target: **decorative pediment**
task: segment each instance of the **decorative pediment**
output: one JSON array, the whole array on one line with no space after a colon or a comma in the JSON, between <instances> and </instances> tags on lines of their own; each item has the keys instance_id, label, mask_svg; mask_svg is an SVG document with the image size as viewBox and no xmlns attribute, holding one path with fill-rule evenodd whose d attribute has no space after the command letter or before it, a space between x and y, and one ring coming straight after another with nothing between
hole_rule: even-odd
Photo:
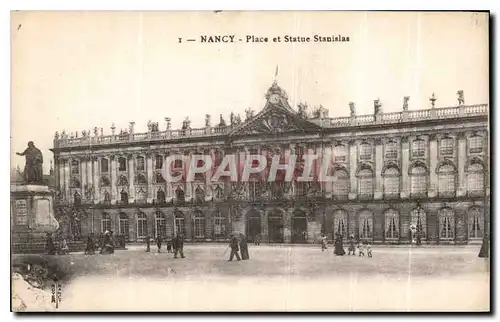
<instances>
[{"instance_id":1,"label":"decorative pediment","mask_svg":"<svg viewBox=\"0 0 500 322\"><path fill-rule=\"evenodd\" d=\"M292 112L279 106L273 106L272 104L268 103L263 111L231 131L230 135L273 134L295 132L317 132L321 129L319 126L306 120L300 118Z\"/></svg>"}]
</instances>

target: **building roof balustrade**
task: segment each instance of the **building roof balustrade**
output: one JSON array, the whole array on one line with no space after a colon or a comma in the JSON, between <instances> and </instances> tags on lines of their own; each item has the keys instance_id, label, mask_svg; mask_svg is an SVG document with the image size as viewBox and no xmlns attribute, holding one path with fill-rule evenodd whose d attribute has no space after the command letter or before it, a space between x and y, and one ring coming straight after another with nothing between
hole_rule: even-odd
<instances>
[{"instance_id":1,"label":"building roof balustrade","mask_svg":"<svg viewBox=\"0 0 500 322\"><path fill-rule=\"evenodd\" d=\"M346 128L354 126L360 126L382 124L394 124L398 123L466 117L477 116L488 116L488 104L477 104L475 105L464 105L453 107L436 108L424 110L416 110L388 113L361 115L346 117L341 117L317 119L308 119L312 122L324 128ZM58 138L54 140L54 148L77 147L83 147L87 146L139 142L146 142L162 140L167 140L187 138L197 138L219 136L223 136L230 133L234 126L219 126L215 127L210 127L187 129L177 129L171 130L141 133L126 133L111 135L75 137L69 138L67 136L63 138Z\"/></svg>"}]
</instances>

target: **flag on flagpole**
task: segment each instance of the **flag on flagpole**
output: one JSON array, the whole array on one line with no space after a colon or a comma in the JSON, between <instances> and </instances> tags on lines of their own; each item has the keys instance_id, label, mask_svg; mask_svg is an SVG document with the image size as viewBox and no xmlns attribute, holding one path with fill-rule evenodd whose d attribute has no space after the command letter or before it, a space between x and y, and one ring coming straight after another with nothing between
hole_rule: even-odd
<instances>
[{"instance_id":1,"label":"flag on flagpole","mask_svg":"<svg viewBox=\"0 0 500 322\"><path fill-rule=\"evenodd\" d=\"M275 77L277 77L278 73L278 64L276 67L275 73Z\"/></svg>"}]
</instances>

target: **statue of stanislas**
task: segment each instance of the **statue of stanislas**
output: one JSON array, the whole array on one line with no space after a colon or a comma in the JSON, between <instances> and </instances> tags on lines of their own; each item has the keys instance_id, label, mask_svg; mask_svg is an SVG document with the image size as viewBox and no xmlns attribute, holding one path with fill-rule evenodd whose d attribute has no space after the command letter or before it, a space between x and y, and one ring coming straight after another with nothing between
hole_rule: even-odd
<instances>
[{"instance_id":1,"label":"statue of stanislas","mask_svg":"<svg viewBox=\"0 0 500 322\"><path fill-rule=\"evenodd\" d=\"M24 180L26 184L34 184L43 185L43 171L42 167L43 161L43 157L41 151L35 147L33 141L29 141L27 147L24 152L15 154L26 157L26 162L24 172Z\"/></svg>"}]
</instances>

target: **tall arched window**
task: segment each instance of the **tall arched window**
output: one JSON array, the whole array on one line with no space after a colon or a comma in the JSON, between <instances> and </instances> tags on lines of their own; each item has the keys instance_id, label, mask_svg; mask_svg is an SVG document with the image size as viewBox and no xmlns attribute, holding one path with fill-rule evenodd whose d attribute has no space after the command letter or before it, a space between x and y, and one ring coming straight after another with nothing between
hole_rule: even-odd
<instances>
[{"instance_id":1,"label":"tall arched window","mask_svg":"<svg viewBox=\"0 0 500 322\"><path fill-rule=\"evenodd\" d=\"M109 214L105 213L102 214L101 223L101 232L104 233L107 231L111 231L111 219Z\"/></svg>"},{"instance_id":2,"label":"tall arched window","mask_svg":"<svg viewBox=\"0 0 500 322\"><path fill-rule=\"evenodd\" d=\"M468 210L468 237L471 239L478 239L483 238L484 234L484 214L481 208L477 207L473 207Z\"/></svg>"},{"instance_id":3,"label":"tall arched window","mask_svg":"<svg viewBox=\"0 0 500 322\"><path fill-rule=\"evenodd\" d=\"M449 163L445 163L440 166L437 170L438 176L438 191L440 196L449 196L454 195L456 190L455 181L456 176L455 171L453 164Z\"/></svg>"},{"instance_id":4,"label":"tall arched window","mask_svg":"<svg viewBox=\"0 0 500 322\"><path fill-rule=\"evenodd\" d=\"M444 208L440 210L439 210L438 214L439 222L439 235L440 239L444 239L445 240L449 239L453 239L455 235L455 219L454 212L452 209L448 208Z\"/></svg>"},{"instance_id":5,"label":"tall arched window","mask_svg":"<svg viewBox=\"0 0 500 322\"><path fill-rule=\"evenodd\" d=\"M485 187L484 186L484 168L482 164L478 161L472 161L470 165L468 166L467 171L467 189L469 195L480 195L484 194Z\"/></svg>"},{"instance_id":6,"label":"tall arched window","mask_svg":"<svg viewBox=\"0 0 500 322\"><path fill-rule=\"evenodd\" d=\"M183 213L182 213L178 211L178 212L175 213L175 231L177 235L186 235L185 232L186 230L184 217Z\"/></svg>"},{"instance_id":7,"label":"tall arched window","mask_svg":"<svg viewBox=\"0 0 500 322\"><path fill-rule=\"evenodd\" d=\"M395 166L391 166L387 168L386 168L383 174L384 190L384 196L389 198L394 197L398 197L400 192L400 176L398 168Z\"/></svg>"},{"instance_id":8,"label":"tall arched window","mask_svg":"<svg viewBox=\"0 0 500 322\"><path fill-rule=\"evenodd\" d=\"M367 168L362 168L358 173L358 189L359 197L365 199L369 198L368 199L373 197L373 171L369 168L365 167Z\"/></svg>"},{"instance_id":9,"label":"tall arched window","mask_svg":"<svg viewBox=\"0 0 500 322\"><path fill-rule=\"evenodd\" d=\"M143 213L139 213L137 216L137 237L139 238L143 238L147 236L148 234L147 220L147 216Z\"/></svg>"},{"instance_id":10,"label":"tall arched window","mask_svg":"<svg viewBox=\"0 0 500 322\"><path fill-rule=\"evenodd\" d=\"M347 199L349 191L349 177L347 171L344 169L337 169L334 174L335 180L334 178L333 185L333 193L335 198L340 199Z\"/></svg>"},{"instance_id":11,"label":"tall arched window","mask_svg":"<svg viewBox=\"0 0 500 322\"><path fill-rule=\"evenodd\" d=\"M416 227L417 232L419 232L422 240L426 240L427 236L426 213L421 207L414 209L411 213L410 223Z\"/></svg>"},{"instance_id":12,"label":"tall arched window","mask_svg":"<svg viewBox=\"0 0 500 322\"><path fill-rule=\"evenodd\" d=\"M418 138L412 142L411 147L411 154L412 158L420 158L425 156L425 140Z\"/></svg>"},{"instance_id":13,"label":"tall arched window","mask_svg":"<svg viewBox=\"0 0 500 322\"><path fill-rule=\"evenodd\" d=\"M370 161L372 158L372 146L368 143L363 143L358 147L360 148L359 155L359 159L362 161Z\"/></svg>"},{"instance_id":14,"label":"tall arched window","mask_svg":"<svg viewBox=\"0 0 500 322\"><path fill-rule=\"evenodd\" d=\"M334 216L334 223L333 230L334 234L339 233L343 236L343 240L347 238L347 229L348 217L346 211L342 210L336 210L334 213L333 218Z\"/></svg>"},{"instance_id":15,"label":"tall arched window","mask_svg":"<svg viewBox=\"0 0 500 322\"><path fill-rule=\"evenodd\" d=\"M427 192L427 171L425 167L423 165L417 164L418 165L414 165L411 169L410 175L411 179L411 195L414 196L424 196Z\"/></svg>"},{"instance_id":16,"label":"tall arched window","mask_svg":"<svg viewBox=\"0 0 500 322\"><path fill-rule=\"evenodd\" d=\"M166 216L161 211L157 211L155 214L155 233L156 237L159 237L163 239L167 237L166 228Z\"/></svg>"},{"instance_id":17,"label":"tall arched window","mask_svg":"<svg viewBox=\"0 0 500 322\"><path fill-rule=\"evenodd\" d=\"M362 239L372 239L373 237L373 215L371 211L367 210L364 210L359 213L359 238Z\"/></svg>"},{"instance_id":18,"label":"tall arched window","mask_svg":"<svg viewBox=\"0 0 500 322\"><path fill-rule=\"evenodd\" d=\"M399 230L399 214L396 210L392 209L390 209L385 212L385 238L388 240L394 240L398 239L400 235Z\"/></svg>"},{"instance_id":19,"label":"tall arched window","mask_svg":"<svg viewBox=\"0 0 500 322\"><path fill-rule=\"evenodd\" d=\"M199 238L201 239L205 238L205 218L203 213L197 210L194 214L194 228L195 238Z\"/></svg>"},{"instance_id":20,"label":"tall arched window","mask_svg":"<svg viewBox=\"0 0 500 322\"><path fill-rule=\"evenodd\" d=\"M102 158L101 161L101 173L108 173L109 171L109 160L105 158Z\"/></svg>"},{"instance_id":21,"label":"tall arched window","mask_svg":"<svg viewBox=\"0 0 500 322\"><path fill-rule=\"evenodd\" d=\"M452 156L454 151L454 142L453 138L447 137L440 139L440 144L439 149L441 157L442 156Z\"/></svg>"},{"instance_id":22,"label":"tall arched window","mask_svg":"<svg viewBox=\"0 0 500 322\"><path fill-rule=\"evenodd\" d=\"M214 238L217 239L224 238L225 236L225 221L220 211L217 211L214 216Z\"/></svg>"},{"instance_id":23,"label":"tall arched window","mask_svg":"<svg viewBox=\"0 0 500 322\"><path fill-rule=\"evenodd\" d=\"M121 235L123 235L126 241L130 240L129 239L129 224L128 215L125 213L121 212L119 215L119 230L118 234Z\"/></svg>"}]
</instances>

